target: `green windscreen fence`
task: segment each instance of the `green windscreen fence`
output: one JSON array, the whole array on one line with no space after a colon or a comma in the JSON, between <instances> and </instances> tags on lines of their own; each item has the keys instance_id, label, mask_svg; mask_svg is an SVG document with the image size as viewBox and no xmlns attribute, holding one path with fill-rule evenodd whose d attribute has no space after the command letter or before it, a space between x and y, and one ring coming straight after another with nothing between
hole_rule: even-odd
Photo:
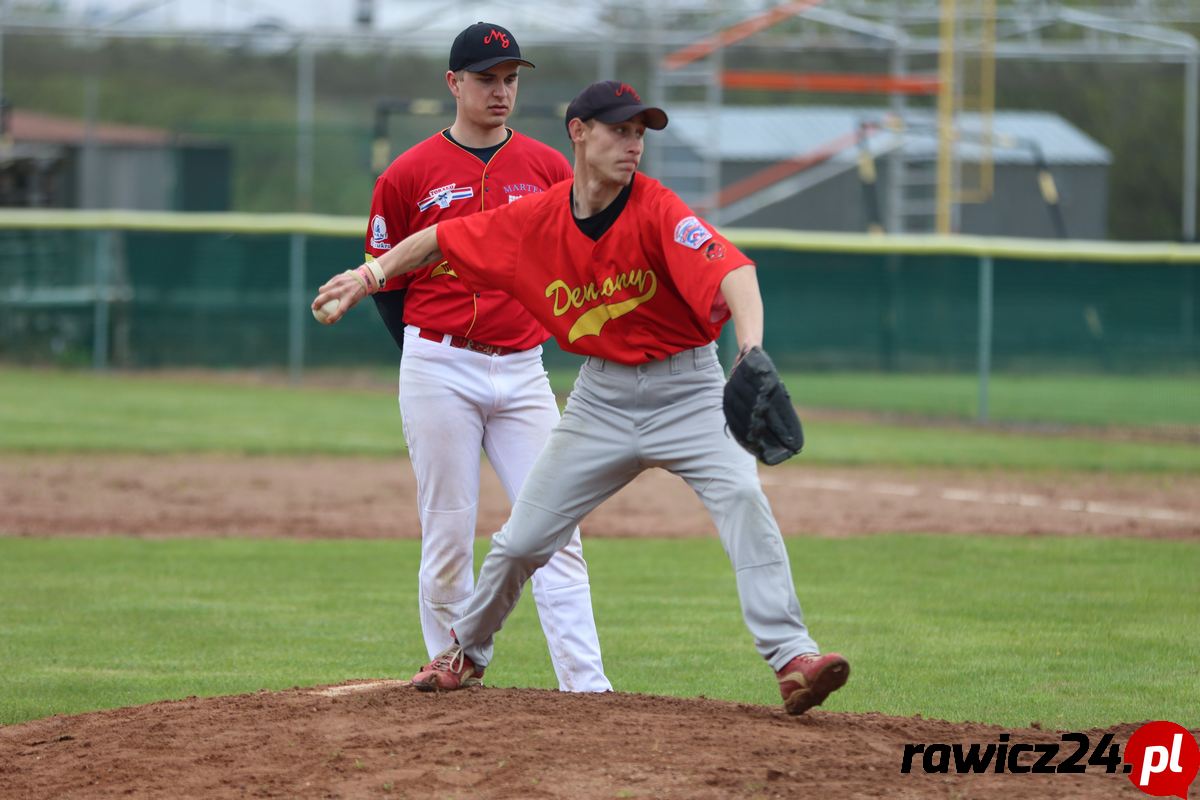
<instances>
[{"instance_id":1,"label":"green windscreen fence","mask_svg":"<svg viewBox=\"0 0 1200 800\"><path fill-rule=\"evenodd\" d=\"M750 247L749 253L757 261L766 310L765 340L776 361L796 368L919 371L959 371L975 369L979 362L981 272L978 255L800 252ZM1102 371L1194 371L1200 364L1195 312L1200 295L1199 264L1119 262L992 257L990 349L992 368L1002 371L1045 370Z\"/></svg>"},{"instance_id":2,"label":"green windscreen fence","mask_svg":"<svg viewBox=\"0 0 1200 800\"><path fill-rule=\"evenodd\" d=\"M758 265L766 312L766 345L781 367L812 370L975 371L985 359L994 371L1185 372L1200 370L1196 312L1200 299L1200 246L1068 243L973 238L826 236L733 230L728 233ZM0 220L0 358L7 363L87 365L128 368L193 367L349 367L395 363L399 354L370 303L362 305L335 327L318 326L307 309L315 290L332 272L361 262L363 220L289 215L2 212ZM546 361L553 367L579 361L549 344Z\"/></svg>"}]
</instances>

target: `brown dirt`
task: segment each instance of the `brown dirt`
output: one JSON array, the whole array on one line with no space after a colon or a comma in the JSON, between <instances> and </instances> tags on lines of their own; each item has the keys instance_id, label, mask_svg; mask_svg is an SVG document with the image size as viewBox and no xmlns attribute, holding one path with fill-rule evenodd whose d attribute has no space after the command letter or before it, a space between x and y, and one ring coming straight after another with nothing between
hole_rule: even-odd
<instances>
[{"instance_id":1,"label":"brown dirt","mask_svg":"<svg viewBox=\"0 0 1200 800\"><path fill-rule=\"evenodd\" d=\"M418 538L413 472L405 460L204 456L0 456L0 533L19 536L128 535L149 537L208 536L334 538ZM838 469L788 465L761 471L765 488L784 534L839 536L891 532L965 533L1200 538L1200 475L1030 474L936 470ZM716 534L703 506L682 481L658 469L648 471L600 507L582 526L588 537L687 537ZM478 533L483 536L498 529L507 516L508 502L492 470L484 463Z\"/></svg>"},{"instance_id":2,"label":"brown dirt","mask_svg":"<svg viewBox=\"0 0 1200 800\"><path fill-rule=\"evenodd\" d=\"M161 703L71 717L56 717L0 729L0 782L6 797L407 798L672 798L683 800L796 797L863 798L1092 798L1143 797L1124 777L1091 765L1084 774L924 774L920 758L909 775L900 772L906 743L997 743L1003 731L1016 743L1062 743L1058 732L860 714L813 712L801 718L788 717L781 709L706 700L619 694L578 696L542 690L490 688L427 696L395 682L367 687L363 692L330 697L312 689ZM1126 741L1135 724L1111 729L1117 741Z\"/></svg>"},{"instance_id":3,"label":"brown dirt","mask_svg":"<svg viewBox=\"0 0 1200 800\"><path fill-rule=\"evenodd\" d=\"M0 798L205 797L396 798L687 798L859 797L940 798L1142 797L1126 778L1091 765L1085 775L932 774L899 772L905 743L994 743L1002 729L987 725L816 711L799 719L786 716L780 708L636 695L575 696L539 690L496 688L426 696L394 681L355 684L330 692L317 688L161 703L0 727ZM0 532L18 536L134 535L139 536L417 537L411 469L402 460L42 455L0 457ZM1200 538L1200 476L1063 475L1031 477L1001 473L786 467L762 471L766 489L786 534L841 536L896 531ZM702 506L679 480L651 470L613 498L584 523L585 536L715 536ZM488 534L503 522L508 504L490 470L485 467L479 531ZM1057 731L1004 729L1014 742L1060 742ZM1124 743L1136 724L1110 729Z\"/></svg>"}]
</instances>

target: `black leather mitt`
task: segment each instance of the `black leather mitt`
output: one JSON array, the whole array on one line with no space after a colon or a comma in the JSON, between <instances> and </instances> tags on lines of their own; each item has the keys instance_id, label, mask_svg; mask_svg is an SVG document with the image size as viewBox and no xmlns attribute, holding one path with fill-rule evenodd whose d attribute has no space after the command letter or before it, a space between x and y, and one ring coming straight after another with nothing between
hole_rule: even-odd
<instances>
[{"instance_id":1,"label":"black leather mitt","mask_svg":"<svg viewBox=\"0 0 1200 800\"><path fill-rule=\"evenodd\" d=\"M760 347L754 347L743 353L724 387L723 408L729 431L741 446L765 464L775 465L800 452L804 443L802 426L787 392L771 359Z\"/></svg>"}]
</instances>

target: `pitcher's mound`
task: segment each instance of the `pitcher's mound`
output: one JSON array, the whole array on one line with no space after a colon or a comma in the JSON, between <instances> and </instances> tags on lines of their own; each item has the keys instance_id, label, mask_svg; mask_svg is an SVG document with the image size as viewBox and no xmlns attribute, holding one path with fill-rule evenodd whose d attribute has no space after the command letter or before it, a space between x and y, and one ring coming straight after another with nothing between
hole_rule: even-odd
<instances>
[{"instance_id":1,"label":"pitcher's mound","mask_svg":"<svg viewBox=\"0 0 1200 800\"><path fill-rule=\"evenodd\" d=\"M1108 774L1093 763L1084 774L996 774L993 762L984 774L956 774L952 756L946 774L926 773L922 754L913 756L909 774L901 773L906 744L997 745L1005 732L1009 742L1064 744L1056 763L1075 749L1056 732L817 710L797 719L777 707L629 694L573 695L543 690L483 688L446 694L424 694L399 681L378 680L239 696L183 700L69 717L56 717L0 728L0 783L5 797L322 798L506 799L553 798L913 798L1142 798L1124 774ZM1124 744L1136 724L1111 729L1116 742ZM948 761L937 755L928 762L936 767ZM1015 763L1033 764L1033 753ZM1103 732L1089 732L1094 746Z\"/></svg>"}]
</instances>

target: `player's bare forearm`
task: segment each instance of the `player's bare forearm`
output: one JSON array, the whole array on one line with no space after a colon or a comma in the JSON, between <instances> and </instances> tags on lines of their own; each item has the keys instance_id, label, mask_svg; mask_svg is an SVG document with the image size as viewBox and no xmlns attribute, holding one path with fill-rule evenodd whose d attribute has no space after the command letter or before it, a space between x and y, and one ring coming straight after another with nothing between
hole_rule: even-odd
<instances>
[{"instance_id":1,"label":"player's bare forearm","mask_svg":"<svg viewBox=\"0 0 1200 800\"><path fill-rule=\"evenodd\" d=\"M763 337L763 305L754 265L745 265L728 273L723 279L720 285L720 290L730 311L740 353L753 346L761 346Z\"/></svg>"},{"instance_id":2,"label":"player's bare forearm","mask_svg":"<svg viewBox=\"0 0 1200 800\"><path fill-rule=\"evenodd\" d=\"M360 267L337 274L320 287L310 307L326 325L336 322L352 307L365 297L377 291L387 279L408 273L428 264L440 262L443 258L437 241L435 224L413 234L385 253Z\"/></svg>"},{"instance_id":3,"label":"player's bare forearm","mask_svg":"<svg viewBox=\"0 0 1200 800\"><path fill-rule=\"evenodd\" d=\"M434 224L409 236L389 251L376 258L376 262L381 266L386 277L390 278L405 274L426 265L440 261L444 258L437 241L436 230L438 226Z\"/></svg>"}]
</instances>

